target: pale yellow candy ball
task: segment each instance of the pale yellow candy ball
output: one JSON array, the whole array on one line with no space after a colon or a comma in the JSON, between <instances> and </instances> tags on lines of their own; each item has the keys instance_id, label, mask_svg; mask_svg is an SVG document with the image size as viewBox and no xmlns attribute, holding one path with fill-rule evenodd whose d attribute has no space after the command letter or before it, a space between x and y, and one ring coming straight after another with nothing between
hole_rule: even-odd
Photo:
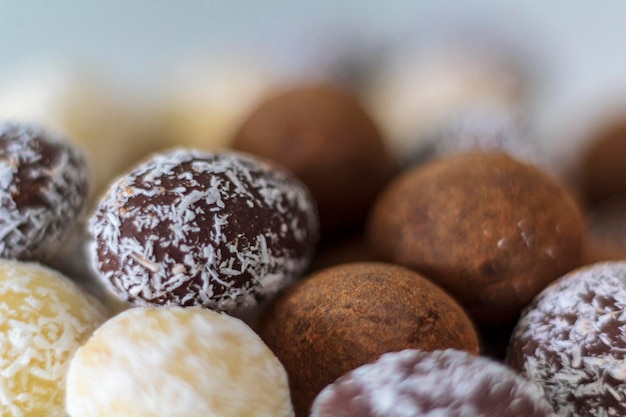
<instances>
[{"instance_id":1,"label":"pale yellow candy ball","mask_svg":"<svg viewBox=\"0 0 626 417\"><path fill-rule=\"evenodd\" d=\"M134 308L121 313L101 326L73 358L68 375L66 405L70 417L180 417L284 417L293 416L286 373L279 361L257 335L239 319L205 309L172 307L168 308Z\"/></svg>"},{"instance_id":2,"label":"pale yellow candy ball","mask_svg":"<svg viewBox=\"0 0 626 417\"><path fill-rule=\"evenodd\" d=\"M91 298L67 278L55 271L37 264L6 260L0 260L0 417L49 417L64 416L65 380L70 359L78 348L105 319L104 310L95 299Z\"/></svg>"}]
</instances>

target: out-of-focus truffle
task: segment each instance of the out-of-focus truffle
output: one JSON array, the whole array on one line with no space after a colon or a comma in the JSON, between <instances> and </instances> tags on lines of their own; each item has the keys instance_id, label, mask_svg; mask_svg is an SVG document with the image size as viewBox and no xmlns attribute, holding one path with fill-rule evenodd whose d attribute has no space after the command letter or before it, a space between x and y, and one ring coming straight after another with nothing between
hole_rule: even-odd
<instances>
[{"instance_id":1,"label":"out-of-focus truffle","mask_svg":"<svg viewBox=\"0 0 626 417\"><path fill-rule=\"evenodd\" d=\"M595 202L612 197L626 196L626 117L615 122L608 124L591 139L587 149L583 152L582 169L580 176L584 195L589 202Z\"/></svg>"},{"instance_id":2,"label":"out-of-focus truffle","mask_svg":"<svg viewBox=\"0 0 626 417\"><path fill-rule=\"evenodd\" d=\"M291 171L308 186L319 207L322 237L325 238L341 230L362 225L371 203L392 173L394 166L388 154L383 141L376 127L357 101L351 96L335 88L321 86L296 88L278 95L262 103L245 122L235 137L234 148L266 157L279 163Z\"/></svg>"},{"instance_id":3,"label":"out-of-focus truffle","mask_svg":"<svg viewBox=\"0 0 626 417\"><path fill-rule=\"evenodd\" d=\"M626 259L626 197L605 200L591 207L586 209L587 231L584 252L584 263L589 264L600 261L604 261Z\"/></svg>"},{"instance_id":4,"label":"out-of-focus truffle","mask_svg":"<svg viewBox=\"0 0 626 417\"><path fill-rule=\"evenodd\" d=\"M52 257L59 249L60 245L83 215L87 204L90 186L89 171L82 153L71 143L60 137L34 126L17 124L0 124L0 257L9 258L46 260Z\"/></svg>"}]
</instances>

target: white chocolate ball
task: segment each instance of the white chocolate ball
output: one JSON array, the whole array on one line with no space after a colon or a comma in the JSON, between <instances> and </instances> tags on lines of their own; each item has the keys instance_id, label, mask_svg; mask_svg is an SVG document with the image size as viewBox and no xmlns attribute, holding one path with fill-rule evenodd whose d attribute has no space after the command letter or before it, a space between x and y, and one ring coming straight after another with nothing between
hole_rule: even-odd
<instances>
[{"instance_id":1,"label":"white chocolate ball","mask_svg":"<svg viewBox=\"0 0 626 417\"><path fill-rule=\"evenodd\" d=\"M0 259L0 414L4 417L15 417L64 416L65 379L70 359L78 348L89 336L95 328L105 320L104 310L95 299L88 296L77 286L59 273L34 263L25 263Z\"/></svg>"},{"instance_id":2,"label":"white chocolate ball","mask_svg":"<svg viewBox=\"0 0 626 417\"><path fill-rule=\"evenodd\" d=\"M172 307L168 308L136 308L125 311L107 322L97 330L85 345L78 350L71 363L68 378L66 404L70 417L152 417L206 417L210 416L229 417L284 417L293 416L286 373L279 361L255 333L239 319L205 309Z\"/></svg>"}]
</instances>

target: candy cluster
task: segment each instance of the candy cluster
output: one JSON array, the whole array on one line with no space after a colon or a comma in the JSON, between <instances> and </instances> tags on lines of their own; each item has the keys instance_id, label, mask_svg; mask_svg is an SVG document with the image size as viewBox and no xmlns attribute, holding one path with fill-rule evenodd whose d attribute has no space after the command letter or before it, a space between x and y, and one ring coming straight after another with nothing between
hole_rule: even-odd
<instances>
[{"instance_id":1,"label":"candy cluster","mask_svg":"<svg viewBox=\"0 0 626 417\"><path fill-rule=\"evenodd\" d=\"M389 140L383 110L369 111L353 93L330 84L288 87L263 100L232 130L227 148L179 147L163 149L161 140L130 168L116 170L117 178L96 178L98 193L89 191L95 148L86 146L87 158L75 142L30 124L0 123L0 395L0 416L120 417L131 416L310 417L619 416L625 414L626 382L626 263L614 260L626 257L621 161L626 144L621 127L606 130L581 155L579 183L553 163L509 109L515 93L473 107L464 102L424 127L424 121Z\"/></svg>"}]
</instances>

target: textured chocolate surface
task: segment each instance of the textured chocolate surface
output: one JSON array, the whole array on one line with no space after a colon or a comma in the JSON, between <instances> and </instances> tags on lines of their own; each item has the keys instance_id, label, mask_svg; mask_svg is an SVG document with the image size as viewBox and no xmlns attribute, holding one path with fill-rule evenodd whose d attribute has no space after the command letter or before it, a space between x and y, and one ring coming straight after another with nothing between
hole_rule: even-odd
<instances>
[{"instance_id":1,"label":"textured chocolate surface","mask_svg":"<svg viewBox=\"0 0 626 417\"><path fill-rule=\"evenodd\" d=\"M460 306L439 288L415 272L398 266L379 263L353 263L326 269L306 278L291 288L277 299L262 320L260 330L261 336L283 364L288 372L292 398L297 416L306 416L313 399L326 386L348 371L378 358L382 353L410 348L429 350L452 348L478 353L478 338L471 322Z\"/></svg>"},{"instance_id":2,"label":"textured chocolate surface","mask_svg":"<svg viewBox=\"0 0 626 417\"><path fill-rule=\"evenodd\" d=\"M544 390L545 394L559 415L576 417L589 416L626 416L626 262L597 263L575 271L565 276L543 291L527 309L516 327L507 356L508 363Z\"/></svg>"},{"instance_id":3,"label":"textured chocolate surface","mask_svg":"<svg viewBox=\"0 0 626 417\"><path fill-rule=\"evenodd\" d=\"M110 287L124 299L138 305L199 305L222 311L231 312L240 307L252 306L277 292L302 274L310 261L318 238L318 221L315 205L304 186L284 170L252 157L236 153L204 153L180 149L154 156L114 184L105 196L90 221L89 228L94 240L92 255L95 268Z\"/></svg>"},{"instance_id":4,"label":"textured chocolate surface","mask_svg":"<svg viewBox=\"0 0 626 417\"><path fill-rule=\"evenodd\" d=\"M45 260L52 255L83 213L89 195L89 173L83 156L79 150L70 143L39 128L30 125L2 124L0 128L0 256L6 258L31 259Z\"/></svg>"},{"instance_id":5,"label":"textured chocolate surface","mask_svg":"<svg viewBox=\"0 0 626 417\"><path fill-rule=\"evenodd\" d=\"M263 102L241 127L234 140L234 148L274 160L289 169L308 186L319 207L323 238L341 230L362 225L368 210L377 193L391 176L394 166L377 128L358 102L351 96L333 87L298 87Z\"/></svg>"},{"instance_id":6,"label":"textured chocolate surface","mask_svg":"<svg viewBox=\"0 0 626 417\"><path fill-rule=\"evenodd\" d=\"M581 211L567 192L549 176L532 166L517 161L503 154L471 153L440 159L412 170L394 180L380 195L372 211L368 231L370 241L382 259L412 268L445 288L460 301L477 321L486 324L507 324L515 321L523 307L550 282L580 265L584 229Z\"/></svg>"},{"instance_id":7,"label":"textured chocolate surface","mask_svg":"<svg viewBox=\"0 0 626 417\"><path fill-rule=\"evenodd\" d=\"M364 365L343 376L323 390L313 403L311 417L460 417L557 417L538 388L506 367L490 360L463 352L450 349L442 351L426 352L415 350L406 350L382 355L376 362Z\"/></svg>"}]
</instances>

